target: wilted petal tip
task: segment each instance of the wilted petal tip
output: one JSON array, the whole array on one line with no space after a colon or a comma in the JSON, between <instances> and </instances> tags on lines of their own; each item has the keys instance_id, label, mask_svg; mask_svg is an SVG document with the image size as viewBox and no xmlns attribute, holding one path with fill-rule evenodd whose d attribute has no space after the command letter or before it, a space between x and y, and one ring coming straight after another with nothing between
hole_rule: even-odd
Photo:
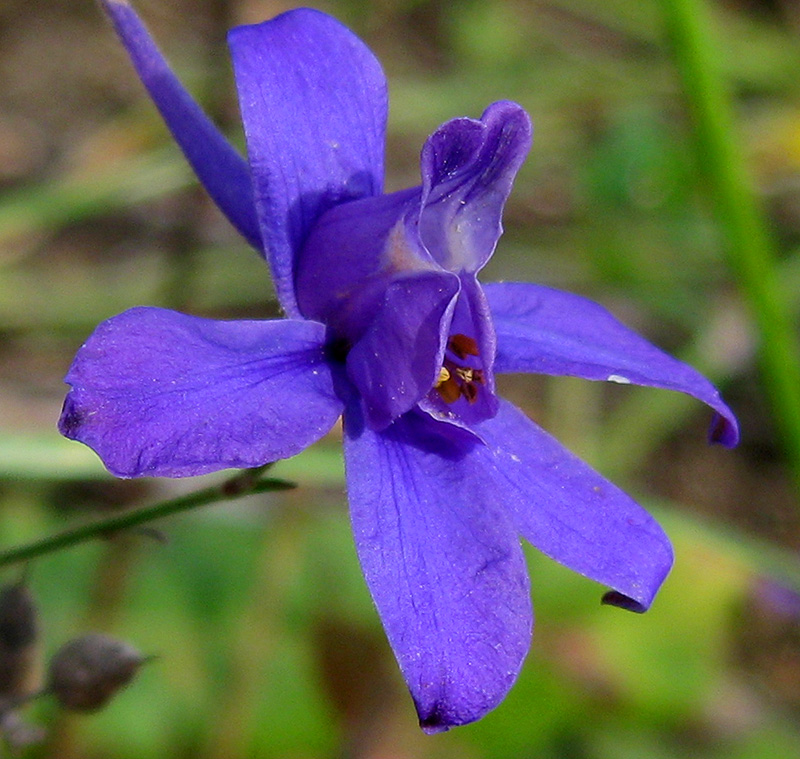
<instances>
[{"instance_id":1,"label":"wilted petal tip","mask_svg":"<svg viewBox=\"0 0 800 759\"><path fill-rule=\"evenodd\" d=\"M449 699L445 698L427 706L415 701L420 727L425 734L432 735L448 732L451 728L472 723L480 719L494 707L496 703L469 706L465 709L454 703L448 703Z\"/></svg>"},{"instance_id":2,"label":"wilted petal tip","mask_svg":"<svg viewBox=\"0 0 800 759\"><path fill-rule=\"evenodd\" d=\"M708 437L709 443L722 445L727 448L732 448L738 445L740 438L739 427L736 419L732 412L728 411L727 416L719 412L715 412L709 428Z\"/></svg>"},{"instance_id":3,"label":"wilted petal tip","mask_svg":"<svg viewBox=\"0 0 800 759\"><path fill-rule=\"evenodd\" d=\"M648 610L649 606L639 602L615 590L612 590L605 593L601 600L601 604L608 605L641 614Z\"/></svg>"},{"instance_id":4,"label":"wilted petal tip","mask_svg":"<svg viewBox=\"0 0 800 759\"><path fill-rule=\"evenodd\" d=\"M421 730L429 735L434 735L449 731L453 725L450 724L443 720L443 714L437 709L430 713L424 717L420 716L419 723Z\"/></svg>"}]
</instances>

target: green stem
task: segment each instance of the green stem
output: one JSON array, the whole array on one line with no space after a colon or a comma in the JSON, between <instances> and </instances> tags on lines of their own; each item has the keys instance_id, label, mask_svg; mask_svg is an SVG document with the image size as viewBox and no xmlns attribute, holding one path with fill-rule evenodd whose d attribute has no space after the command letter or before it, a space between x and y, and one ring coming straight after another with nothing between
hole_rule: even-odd
<instances>
[{"instance_id":1,"label":"green stem","mask_svg":"<svg viewBox=\"0 0 800 759\"><path fill-rule=\"evenodd\" d=\"M663 0L663 9L686 96L694 118L695 136L703 170L725 235L729 260L758 332L761 370L790 467L800 488L800 362L787 294L776 272L776 248L755 194L735 132L732 97L721 76L718 63L719 49L714 40L712 25L705 0Z\"/></svg>"},{"instance_id":2,"label":"green stem","mask_svg":"<svg viewBox=\"0 0 800 759\"><path fill-rule=\"evenodd\" d=\"M8 699L0 699L0 722L2 722L2 717L6 714L26 705L42 697L49 695L51 689L45 686L34 692Z\"/></svg>"},{"instance_id":3,"label":"green stem","mask_svg":"<svg viewBox=\"0 0 800 759\"><path fill-rule=\"evenodd\" d=\"M287 481L271 478L259 478L267 466L244 470L221 484L145 507L106 517L0 553L0 567L26 561L115 532L128 529L181 512L225 500L230 500L257 493L293 489L295 485Z\"/></svg>"}]
</instances>

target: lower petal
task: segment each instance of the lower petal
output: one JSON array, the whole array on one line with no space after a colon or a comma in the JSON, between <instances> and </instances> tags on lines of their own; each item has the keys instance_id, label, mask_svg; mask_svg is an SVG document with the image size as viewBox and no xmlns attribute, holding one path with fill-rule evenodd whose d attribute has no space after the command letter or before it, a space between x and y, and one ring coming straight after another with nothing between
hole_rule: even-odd
<instances>
[{"instance_id":1,"label":"lower petal","mask_svg":"<svg viewBox=\"0 0 800 759\"><path fill-rule=\"evenodd\" d=\"M398 419L380 434L359 423L356 411L346 415L345 457L353 530L362 567L391 644L415 702L423 730L434 733L478 719L501 701L517 676L530 642L532 619L527 571L517 536L503 508L496 501L482 502L477 495L472 458L481 444L462 431L413 412Z\"/></svg>"},{"instance_id":2,"label":"lower petal","mask_svg":"<svg viewBox=\"0 0 800 759\"><path fill-rule=\"evenodd\" d=\"M492 311L497 338L496 372L526 372L576 376L588 379L658 387L686 393L707 404L717 413L709 433L711 441L733 447L738 441L739 433L735 416L712 384L692 367L673 358L621 323L603 307L583 297L539 285L524 283L493 283L483 286Z\"/></svg>"},{"instance_id":3,"label":"lower petal","mask_svg":"<svg viewBox=\"0 0 800 759\"><path fill-rule=\"evenodd\" d=\"M424 272L400 278L390 284L370 327L352 349L347 358L348 375L363 397L369 423L374 428L382 428L410 409L432 389L441 366L449 319L459 288L459 278L447 272Z\"/></svg>"},{"instance_id":4,"label":"lower petal","mask_svg":"<svg viewBox=\"0 0 800 759\"><path fill-rule=\"evenodd\" d=\"M521 534L540 550L562 564L616 591L606 601L637 611L645 611L671 568L673 558L670 542L658 524L641 506L567 450L507 401L502 401L496 417L474 427L487 446L477 448L472 458L478 468L476 472L490 495L507 509L514 524Z\"/></svg>"},{"instance_id":5,"label":"lower petal","mask_svg":"<svg viewBox=\"0 0 800 759\"><path fill-rule=\"evenodd\" d=\"M323 324L289 320L219 322L156 308L135 308L102 323L79 351L65 381L71 386L59 424L62 434L93 447L111 473L121 477L150 476L192 476L231 467L251 467L294 455L329 431L343 408L334 391L334 378L325 358Z\"/></svg>"}]
</instances>

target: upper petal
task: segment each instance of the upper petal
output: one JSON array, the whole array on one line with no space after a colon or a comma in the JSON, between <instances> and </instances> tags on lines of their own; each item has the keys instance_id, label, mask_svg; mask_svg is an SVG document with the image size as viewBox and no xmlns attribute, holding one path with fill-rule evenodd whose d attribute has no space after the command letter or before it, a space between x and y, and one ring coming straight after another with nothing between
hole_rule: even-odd
<instances>
[{"instance_id":1,"label":"upper petal","mask_svg":"<svg viewBox=\"0 0 800 759\"><path fill-rule=\"evenodd\" d=\"M320 12L308 9L292 10L262 24L235 28L229 35L261 231L270 258L278 296L289 315L299 315L294 292L294 260L312 225L325 210L348 200L379 194L382 190L384 141L387 112L386 82L379 63L363 43L336 20Z\"/></svg>"},{"instance_id":2,"label":"upper petal","mask_svg":"<svg viewBox=\"0 0 800 759\"><path fill-rule=\"evenodd\" d=\"M191 476L230 467L253 467L298 453L329 430L343 409L334 389L334 379L325 358L323 325L289 320L218 322L156 308L134 308L101 324L79 351L65 381L71 386L59 424L62 434L93 447L111 473L121 477L147 476Z\"/></svg>"},{"instance_id":3,"label":"upper petal","mask_svg":"<svg viewBox=\"0 0 800 759\"><path fill-rule=\"evenodd\" d=\"M420 206L420 191L416 188L337 205L325 213L313 227L298 258L295 278L298 303L304 317L325 322L339 335L354 341L370 321L387 288L395 278L423 271L443 271L429 256L420 242L416 222Z\"/></svg>"},{"instance_id":4,"label":"upper petal","mask_svg":"<svg viewBox=\"0 0 800 759\"><path fill-rule=\"evenodd\" d=\"M530 145L531 128L527 114L514 103L496 103L488 108L480 121L463 117L443 124L427 141L421 157L422 186L382 196L337 205L322 215L312 228L299 257L296 276L297 295L301 313L308 318L320 319L339 328L340 322L352 312L354 300L361 310L367 289L371 299L397 275L429 270L475 273L489 258L501 233L501 213L515 175Z\"/></svg>"},{"instance_id":5,"label":"upper petal","mask_svg":"<svg viewBox=\"0 0 800 759\"><path fill-rule=\"evenodd\" d=\"M532 129L528 114L518 105L511 102L497 102L487 108L480 120L461 118L446 122L427 139L421 155L421 170L423 182L422 211L419 224L422 241L441 266L452 271L478 271L489 259L502 232L502 211L516 174L523 162L531 145Z\"/></svg>"},{"instance_id":6,"label":"upper petal","mask_svg":"<svg viewBox=\"0 0 800 759\"><path fill-rule=\"evenodd\" d=\"M592 380L601 380L658 387L683 392L703 401L716 412L710 431L710 439L731 447L738 442L738 426L735 416L712 384L693 368L671 357L625 326L600 305L583 297L539 285L524 283L493 283L483 286L490 304L497 336L497 352L495 367L496 372L526 372L577 376Z\"/></svg>"},{"instance_id":7,"label":"upper petal","mask_svg":"<svg viewBox=\"0 0 800 759\"><path fill-rule=\"evenodd\" d=\"M617 604L641 612L648 607L672 565L672 552L669 540L655 520L628 496L567 450L507 401L501 401L498 416L473 427L487 445L476 448L471 457L477 481L481 483L487 498L505 508L520 533L540 550L562 564L613 589L619 595L610 597Z\"/></svg>"},{"instance_id":8,"label":"upper petal","mask_svg":"<svg viewBox=\"0 0 800 759\"><path fill-rule=\"evenodd\" d=\"M249 169L245 161L210 121L175 76L128 0L101 0L140 77L171 132L209 194L238 231L259 251L263 250L261 235L256 215Z\"/></svg>"},{"instance_id":9,"label":"upper petal","mask_svg":"<svg viewBox=\"0 0 800 759\"><path fill-rule=\"evenodd\" d=\"M353 530L361 565L389 639L416 704L421 726L429 733L477 720L501 701L516 678L529 645L532 621L527 572L517 536L503 508L494 500L484 501L476 497L475 475L471 463L476 441L465 432L410 412L379 434L364 426L349 410L345 419L345 459Z\"/></svg>"}]
</instances>

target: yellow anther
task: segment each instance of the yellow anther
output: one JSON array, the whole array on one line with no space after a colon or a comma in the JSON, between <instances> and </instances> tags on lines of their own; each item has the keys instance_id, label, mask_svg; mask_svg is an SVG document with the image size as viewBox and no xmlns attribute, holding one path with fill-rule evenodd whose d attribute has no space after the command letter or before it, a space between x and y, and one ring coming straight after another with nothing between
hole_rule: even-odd
<instances>
[{"instance_id":1,"label":"yellow anther","mask_svg":"<svg viewBox=\"0 0 800 759\"><path fill-rule=\"evenodd\" d=\"M438 379L434 387L438 388L450 379L451 376L449 371L446 367L442 366L439 371Z\"/></svg>"}]
</instances>

